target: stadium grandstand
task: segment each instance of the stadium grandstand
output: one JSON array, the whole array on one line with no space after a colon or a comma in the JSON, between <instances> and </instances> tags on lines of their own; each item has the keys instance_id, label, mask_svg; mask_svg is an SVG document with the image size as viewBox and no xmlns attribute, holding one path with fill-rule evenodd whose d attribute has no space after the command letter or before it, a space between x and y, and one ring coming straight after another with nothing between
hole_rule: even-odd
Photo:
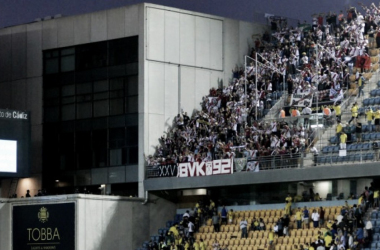
<instances>
[{"instance_id":1,"label":"stadium grandstand","mask_svg":"<svg viewBox=\"0 0 380 250\"><path fill-rule=\"evenodd\" d=\"M0 166L1 189L0 220L6 221L0 229L1 249L108 249L165 250L334 250L357 249L374 250L380 248L380 213L379 209L380 83L379 63L380 47L380 7L374 4L357 9L353 7L339 13L330 12L313 14L311 23L270 15L262 16L266 21L252 23L158 5L144 3L115 9L68 17L46 17L27 24L0 29L0 90L0 120L9 133L0 133Z\"/></svg>"},{"instance_id":2,"label":"stadium grandstand","mask_svg":"<svg viewBox=\"0 0 380 250\"><path fill-rule=\"evenodd\" d=\"M289 27L285 18L268 17L273 29L257 37L249 55L245 55L244 67L234 68L228 85L211 88L200 104L200 108L193 111L191 115L183 111L174 118L173 123L161 138L154 154L146 157L148 178L167 177L188 177L250 172L273 171L281 169L301 169L349 164L362 164L379 160L380 120L380 109L377 94L380 85L378 71L379 57L377 32L374 21L378 12L378 6L363 6L366 14L361 14L354 8L347 10L347 16L337 15L333 13L315 15L311 24L300 24ZM245 205L238 193L219 192L217 196L219 209L211 199L206 205L201 202L178 215L143 246L149 249L181 249L279 249L336 249L377 248L377 232L373 239L373 225L377 216L377 208L372 197L369 205L364 201L369 189L378 197L379 187L372 182L370 188L366 187L362 194L341 193L333 199L341 200L340 205L326 205L323 201L333 200L331 193L322 198L315 190L315 184L300 182L306 191L286 196L284 208L271 209L264 205L262 210L256 205L239 207L235 205ZM300 203L298 209L292 205L292 201L302 202L311 201L310 208ZM255 196L257 203L273 203L269 200ZM241 186L233 191L244 193L245 186ZM363 229L367 232L366 238L359 235ZM255 190L262 193L263 186ZM226 209L225 204L229 204L231 209ZM359 203L351 202L355 199L359 199Z\"/></svg>"}]
</instances>

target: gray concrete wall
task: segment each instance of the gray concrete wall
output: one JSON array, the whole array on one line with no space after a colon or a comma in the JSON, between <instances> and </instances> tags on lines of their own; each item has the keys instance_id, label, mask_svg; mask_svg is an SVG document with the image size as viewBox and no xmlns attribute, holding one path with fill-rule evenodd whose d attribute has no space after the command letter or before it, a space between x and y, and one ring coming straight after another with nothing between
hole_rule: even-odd
<instances>
[{"instance_id":1,"label":"gray concrete wall","mask_svg":"<svg viewBox=\"0 0 380 250\"><path fill-rule=\"evenodd\" d=\"M31 111L32 127L32 175L37 186L28 189L41 189L42 153L43 91L42 92L43 50L58 48L139 35L139 162L136 171L124 167L109 169L97 169L90 172L81 171L81 180L89 180L85 183L75 183L79 185L114 183L108 176L120 175L116 182L139 182L139 198L144 196L144 179L145 161L143 156L154 152L154 147L158 145L158 139L170 125L174 117L182 108L189 113L200 108L199 104L203 96L207 94L211 87L217 87L220 81L227 85L232 75L231 71L236 64L243 65L245 56L253 45L252 34L262 33L268 26L234 20L195 12L151 4L139 4L119 8L74 16L65 17L0 29L0 85L0 107ZM17 193L19 197L25 194L25 190L19 189Z\"/></svg>"},{"instance_id":2,"label":"gray concrete wall","mask_svg":"<svg viewBox=\"0 0 380 250\"><path fill-rule=\"evenodd\" d=\"M111 249L120 250L141 248L143 242L150 239L150 235L158 235L158 229L164 227L167 220L172 220L176 212L175 204L154 196L150 197L148 202L144 205L142 204L144 200L139 198L134 198L77 194L78 195L67 195L38 197L25 199L0 199L0 220L3 224L0 228L0 250L7 250L12 249L12 207L15 205L53 204L57 203L72 202L76 202L76 249L81 250L90 250Z\"/></svg>"}]
</instances>

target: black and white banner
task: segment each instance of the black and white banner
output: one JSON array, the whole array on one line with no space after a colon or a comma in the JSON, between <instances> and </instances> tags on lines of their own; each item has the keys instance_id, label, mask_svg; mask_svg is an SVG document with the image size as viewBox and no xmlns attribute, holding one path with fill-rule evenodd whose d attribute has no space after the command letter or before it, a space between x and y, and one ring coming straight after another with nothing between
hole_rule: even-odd
<instances>
[{"instance_id":1,"label":"black and white banner","mask_svg":"<svg viewBox=\"0 0 380 250\"><path fill-rule=\"evenodd\" d=\"M250 160L248 161L247 162L247 171L258 172L259 172L260 168L259 170L259 162L255 160Z\"/></svg>"},{"instance_id":2,"label":"black and white banner","mask_svg":"<svg viewBox=\"0 0 380 250\"><path fill-rule=\"evenodd\" d=\"M148 178L165 177L176 177L178 172L178 169L177 164L164 164L166 165L151 166L147 167L147 172Z\"/></svg>"},{"instance_id":3,"label":"black and white banner","mask_svg":"<svg viewBox=\"0 0 380 250\"><path fill-rule=\"evenodd\" d=\"M297 93L292 94L290 104L290 106L303 107L311 107L313 98L313 93L308 92L302 93L297 92Z\"/></svg>"}]
</instances>

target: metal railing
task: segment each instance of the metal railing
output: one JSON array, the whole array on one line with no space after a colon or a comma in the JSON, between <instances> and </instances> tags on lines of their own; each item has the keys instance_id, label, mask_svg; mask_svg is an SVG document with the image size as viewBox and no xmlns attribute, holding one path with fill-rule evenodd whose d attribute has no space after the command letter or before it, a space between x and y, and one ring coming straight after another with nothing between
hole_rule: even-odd
<instances>
[{"instance_id":1,"label":"metal railing","mask_svg":"<svg viewBox=\"0 0 380 250\"><path fill-rule=\"evenodd\" d=\"M307 153L304 151L294 154L283 154L263 156L253 160L249 160L246 162L252 162L257 165L252 169L247 165L240 169L234 169L234 172L251 172L268 171L282 169L306 168L320 166L327 166L340 165L350 163L358 163L379 162L379 150L371 147L367 150L349 151L348 150L346 156L340 156L338 152L334 151L330 153L325 154L321 152L320 154ZM146 166L146 178L177 177L177 164L162 164L164 165L150 166Z\"/></svg>"}]
</instances>

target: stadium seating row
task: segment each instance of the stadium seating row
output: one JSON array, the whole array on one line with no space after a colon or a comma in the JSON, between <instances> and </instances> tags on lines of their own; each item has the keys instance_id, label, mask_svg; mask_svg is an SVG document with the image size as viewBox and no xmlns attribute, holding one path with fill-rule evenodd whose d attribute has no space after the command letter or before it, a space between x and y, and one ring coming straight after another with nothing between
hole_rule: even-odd
<instances>
[{"instance_id":1,"label":"stadium seating row","mask_svg":"<svg viewBox=\"0 0 380 250\"><path fill-rule=\"evenodd\" d=\"M372 144L373 143L359 143L355 144L350 144L346 145L346 150L349 151L366 151L371 150L373 149ZM339 146L326 146L322 148L322 153L326 154L333 153L338 153L340 149Z\"/></svg>"},{"instance_id":2,"label":"stadium seating row","mask_svg":"<svg viewBox=\"0 0 380 250\"><path fill-rule=\"evenodd\" d=\"M199 237L205 239L207 238L201 236L210 235L208 238L215 239L228 239L232 237L241 238L240 232L240 228L237 224L235 227L231 227L233 231L223 231L223 229L221 226L221 232L217 233L213 232L213 227L209 226L205 227L196 234L196 237ZM311 227L312 228L306 229L297 229L289 230L289 236L292 237L313 237L317 236L320 229ZM263 231L249 231L249 238L255 239L268 238L269 231L272 229L274 224L272 224L272 228L268 226L269 230ZM287 243L287 241L284 242Z\"/></svg>"},{"instance_id":3,"label":"stadium seating row","mask_svg":"<svg viewBox=\"0 0 380 250\"><path fill-rule=\"evenodd\" d=\"M373 133L363 133L362 136L362 141L373 141L380 140L380 132L375 132ZM338 136L334 136L330 138L329 141L332 144L337 144L339 143L339 139ZM350 142L355 142L357 141L357 137L356 134L351 134L351 139L347 141Z\"/></svg>"},{"instance_id":4,"label":"stadium seating row","mask_svg":"<svg viewBox=\"0 0 380 250\"><path fill-rule=\"evenodd\" d=\"M380 89L374 89L370 91L370 96L375 97L380 96Z\"/></svg>"},{"instance_id":5,"label":"stadium seating row","mask_svg":"<svg viewBox=\"0 0 380 250\"><path fill-rule=\"evenodd\" d=\"M374 153L372 152L370 153L366 153L350 154L346 156L331 155L325 156L318 156L317 159L317 164L339 163L347 162L366 161L370 161L374 160Z\"/></svg>"},{"instance_id":6,"label":"stadium seating row","mask_svg":"<svg viewBox=\"0 0 380 250\"><path fill-rule=\"evenodd\" d=\"M207 244L207 245L211 244L216 240L220 245L237 246L256 246L267 245L268 243L268 239L266 238L259 239L251 238L243 239L245 238L236 239L238 238L205 238L200 236L196 236L196 240L198 240L203 239ZM300 236L298 237L276 237L273 242L277 245L285 245L283 246L298 244L303 244L311 242L315 240L317 236L313 236L305 237ZM208 234L207 236L212 236L212 234Z\"/></svg>"},{"instance_id":7,"label":"stadium seating row","mask_svg":"<svg viewBox=\"0 0 380 250\"><path fill-rule=\"evenodd\" d=\"M380 105L380 97L373 97L371 98L367 98L363 100L363 106L379 105Z\"/></svg>"}]
</instances>

